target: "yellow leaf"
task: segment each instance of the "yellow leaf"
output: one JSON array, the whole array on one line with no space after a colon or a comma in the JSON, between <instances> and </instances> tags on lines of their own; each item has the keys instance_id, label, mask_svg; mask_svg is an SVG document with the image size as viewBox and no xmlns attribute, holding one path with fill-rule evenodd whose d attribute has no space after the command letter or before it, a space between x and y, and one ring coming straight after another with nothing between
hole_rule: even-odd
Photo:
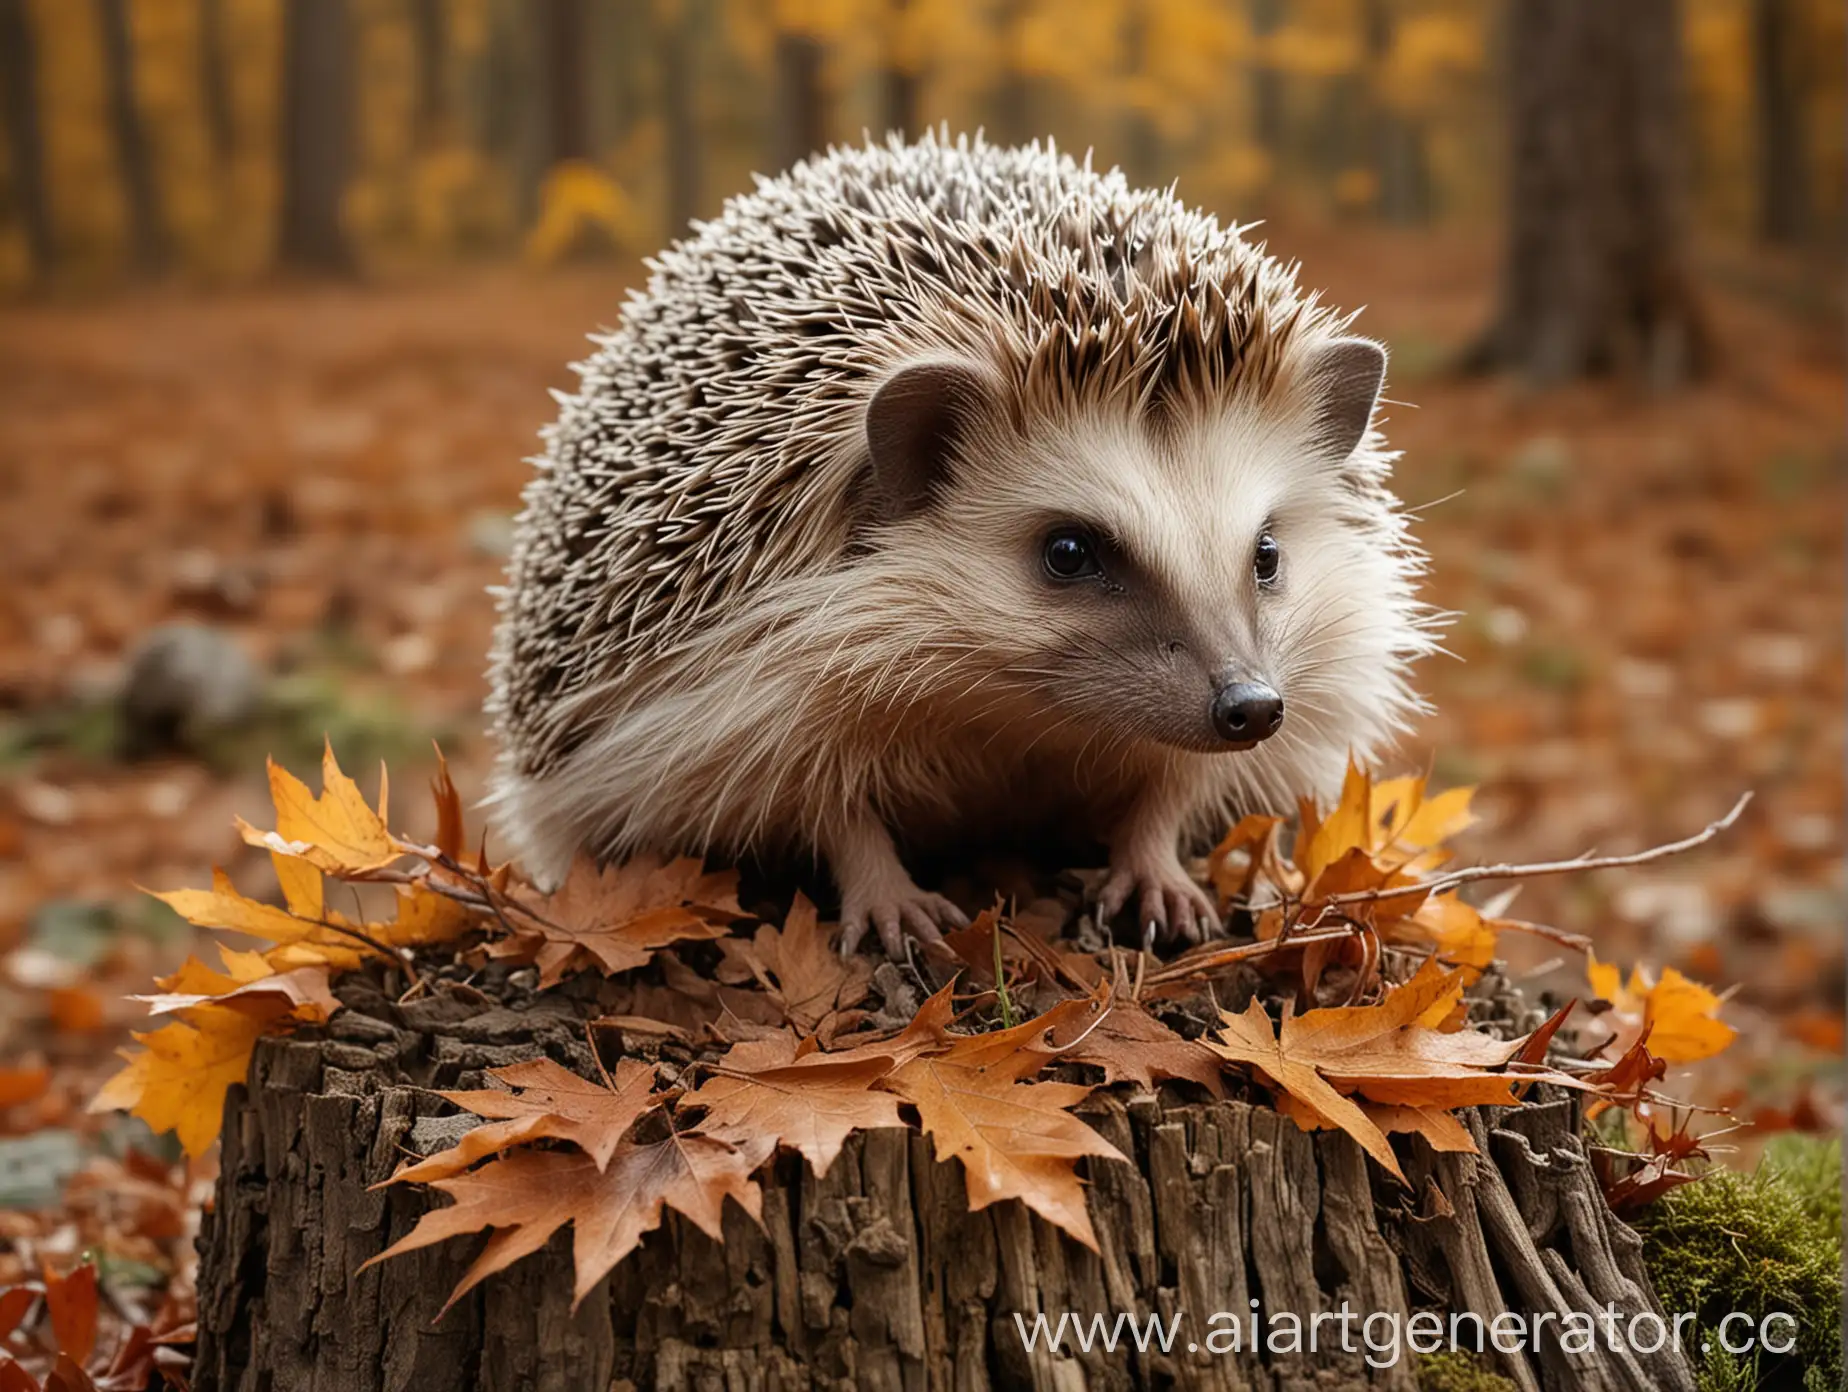
<instances>
[{"instance_id":1,"label":"yellow leaf","mask_svg":"<svg viewBox=\"0 0 1848 1392\"><path fill-rule=\"evenodd\" d=\"M1723 1000L1715 991L1672 968L1666 968L1658 982L1640 966L1633 968L1627 982L1620 985L1617 966L1599 962L1593 957L1586 968L1595 995L1612 1003L1612 1011L1605 1021L1613 1027L1617 1052L1626 1049L1647 1029L1649 1050L1656 1058L1677 1063L1692 1062L1718 1054L1732 1044L1737 1031L1716 1017Z\"/></svg>"},{"instance_id":2,"label":"yellow leaf","mask_svg":"<svg viewBox=\"0 0 1848 1392\"><path fill-rule=\"evenodd\" d=\"M158 1132L173 1131L189 1157L201 1155L218 1136L227 1090L245 1080L252 1048L268 1027L268 1021L234 1009L206 1004L187 1011L183 1018L156 1031L133 1036L143 1049L122 1051L129 1064L109 1081L91 1104L91 1111L128 1110Z\"/></svg>"},{"instance_id":3,"label":"yellow leaf","mask_svg":"<svg viewBox=\"0 0 1848 1392\"><path fill-rule=\"evenodd\" d=\"M237 891L223 869L214 869L212 890L183 890L155 893L151 896L167 904L189 922L197 926L237 932L276 943L299 942L320 930L321 925L297 917L285 909L247 898Z\"/></svg>"},{"instance_id":4,"label":"yellow leaf","mask_svg":"<svg viewBox=\"0 0 1848 1392\"><path fill-rule=\"evenodd\" d=\"M397 886L398 910L394 922L369 926L369 935L393 947L419 946L450 941L466 931L472 921L468 910L455 900L420 885Z\"/></svg>"},{"instance_id":5,"label":"yellow leaf","mask_svg":"<svg viewBox=\"0 0 1848 1392\"><path fill-rule=\"evenodd\" d=\"M337 874L359 874L388 865L404 853L387 828L388 780L382 766L379 809L375 813L352 780L341 771L329 743L323 758L323 791L318 797L272 758L268 767L277 823L274 832L261 832L239 818L237 824L246 842L282 856L301 859L324 871ZM311 892L299 878L295 885L302 894Z\"/></svg>"},{"instance_id":6,"label":"yellow leaf","mask_svg":"<svg viewBox=\"0 0 1848 1392\"><path fill-rule=\"evenodd\" d=\"M1369 850L1371 843L1371 814L1370 781L1367 774L1350 760L1340 799L1333 811L1310 831L1307 818L1296 859L1311 886L1322 871L1353 849Z\"/></svg>"}]
</instances>

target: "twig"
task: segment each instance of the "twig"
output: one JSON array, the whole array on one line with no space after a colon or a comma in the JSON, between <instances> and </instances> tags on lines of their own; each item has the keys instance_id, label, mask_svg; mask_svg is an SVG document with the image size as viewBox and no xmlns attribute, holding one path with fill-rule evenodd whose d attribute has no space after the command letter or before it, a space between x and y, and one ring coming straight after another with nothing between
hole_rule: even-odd
<instances>
[{"instance_id":1,"label":"twig","mask_svg":"<svg viewBox=\"0 0 1848 1392\"><path fill-rule=\"evenodd\" d=\"M1316 901L1318 907L1327 908L1405 896L1420 891L1434 897L1460 885L1486 879L1521 878L1641 865L1680 854L1704 844L1734 824L1754 795L1750 791L1744 793L1725 816L1711 823L1700 832L1682 840L1628 855L1600 856L1585 855L1571 860L1528 864L1500 864L1463 868L1418 884L1348 892Z\"/></svg>"},{"instance_id":2,"label":"twig","mask_svg":"<svg viewBox=\"0 0 1848 1392\"><path fill-rule=\"evenodd\" d=\"M1530 921L1498 918L1490 920L1493 926L1528 933L1582 953L1590 951L1594 944L1590 937ZM1553 958L1554 963L1563 959Z\"/></svg>"},{"instance_id":3,"label":"twig","mask_svg":"<svg viewBox=\"0 0 1848 1392\"><path fill-rule=\"evenodd\" d=\"M1187 979L1215 971L1221 967L1237 962L1265 956L1287 947L1298 947L1321 941L1336 941L1353 936L1356 930L1345 924L1339 928L1298 931L1287 940L1271 939L1226 948L1196 957L1189 957L1147 974L1142 986L1156 986Z\"/></svg>"}]
</instances>

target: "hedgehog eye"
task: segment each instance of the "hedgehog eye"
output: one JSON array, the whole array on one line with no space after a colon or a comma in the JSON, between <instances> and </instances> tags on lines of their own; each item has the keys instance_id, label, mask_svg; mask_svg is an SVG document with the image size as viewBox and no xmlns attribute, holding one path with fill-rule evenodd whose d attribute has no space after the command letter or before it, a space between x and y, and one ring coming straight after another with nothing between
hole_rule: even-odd
<instances>
[{"instance_id":1,"label":"hedgehog eye","mask_svg":"<svg viewBox=\"0 0 1848 1392\"><path fill-rule=\"evenodd\" d=\"M1281 555L1279 545L1268 531L1260 535L1255 548L1253 563L1253 573L1259 584L1267 586L1275 581L1279 572Z\"/></svg>"},{"instance_id":2,"label":"hedgehog eye","mask_svg":"<svg viewBox=\"0 0 1848 1392\"><path fill-rule=\"evenodd\" d=\"M1044 568L1050 578L1061 581L1084 579L1101 574L1096 545L1089 532L1076 528L1063 528L1051 533L1045 541L1042 554Z\"/></svg>"}]
</instances>

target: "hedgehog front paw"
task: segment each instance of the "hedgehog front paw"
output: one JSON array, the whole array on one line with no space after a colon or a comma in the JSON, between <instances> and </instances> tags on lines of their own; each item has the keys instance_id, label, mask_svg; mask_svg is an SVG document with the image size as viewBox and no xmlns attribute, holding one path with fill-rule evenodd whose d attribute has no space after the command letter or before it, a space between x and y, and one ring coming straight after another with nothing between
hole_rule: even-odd
<instances>
[{"instance_id":1,"label":"hedgehog front paw","mask_svg":"<svg viewBox=\"0 0 1848 1392\"><path fill-rule=\"evenodd\" d=\"M1219 912L1213 897L1188 874L1176 855L1171 852L1113 857L1110 871L1097 897L1099 921L1107 925L1132 899L1137 905L1137 925L1142 941L1152 936L1165 941L1179 940L1191 944L1221 932Z\"/></svg>"},{"instance_id":2,"label":"hedgehog front paw","mask_svg":"<svg viewBox=\"0 0 1848 1392\"><path fill-rule=\"evenodd\" d=\"M927 947L942 945L941 930L967 926L969 919L955 904L938 894L925 892L906 877L902 884L883 885L862 890L851 889L843 896L841 953L846 956L855 952L870 926L875 929L888 957L898 962L905 959L904 936L909 934Z\"/></svg>"}]
</instances>

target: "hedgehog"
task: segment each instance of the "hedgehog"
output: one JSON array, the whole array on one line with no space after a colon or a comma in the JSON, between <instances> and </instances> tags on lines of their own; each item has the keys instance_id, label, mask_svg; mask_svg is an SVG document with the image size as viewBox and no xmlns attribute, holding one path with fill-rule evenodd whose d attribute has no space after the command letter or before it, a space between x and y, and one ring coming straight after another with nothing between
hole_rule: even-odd
<instances>
[{"instance_id":1,"label":"hedgehog","mask_svg":"<svg viewBox=\"0 0 1848 1392\"><path fill-rule=\"evenodd\" d=\"M791 854L825 860L838 890L844 952L874 929L890 955L968 921L959 906L913 879L914 856L962 836L1007 838L1055 822L1108 852L1095 906L1107 923L1132 906L1143 932L1192 941L1219 929L1218 905L1187 871L1183 850L1239 814L1330 791L1352 758L1371 759L1422 709L1409 666L1433 647L1433 617L1415 593L1425 560L1387 483L1393 461L1374 423L1387 357L1240 228L1040 143L1014 149L944 132L828 150L736 197L657 258L560 402L517 520L491 664L489 710L500 748L489 799L500 828L539 883L557 883L577 856Z\"/></svg>"}]
</instances>

